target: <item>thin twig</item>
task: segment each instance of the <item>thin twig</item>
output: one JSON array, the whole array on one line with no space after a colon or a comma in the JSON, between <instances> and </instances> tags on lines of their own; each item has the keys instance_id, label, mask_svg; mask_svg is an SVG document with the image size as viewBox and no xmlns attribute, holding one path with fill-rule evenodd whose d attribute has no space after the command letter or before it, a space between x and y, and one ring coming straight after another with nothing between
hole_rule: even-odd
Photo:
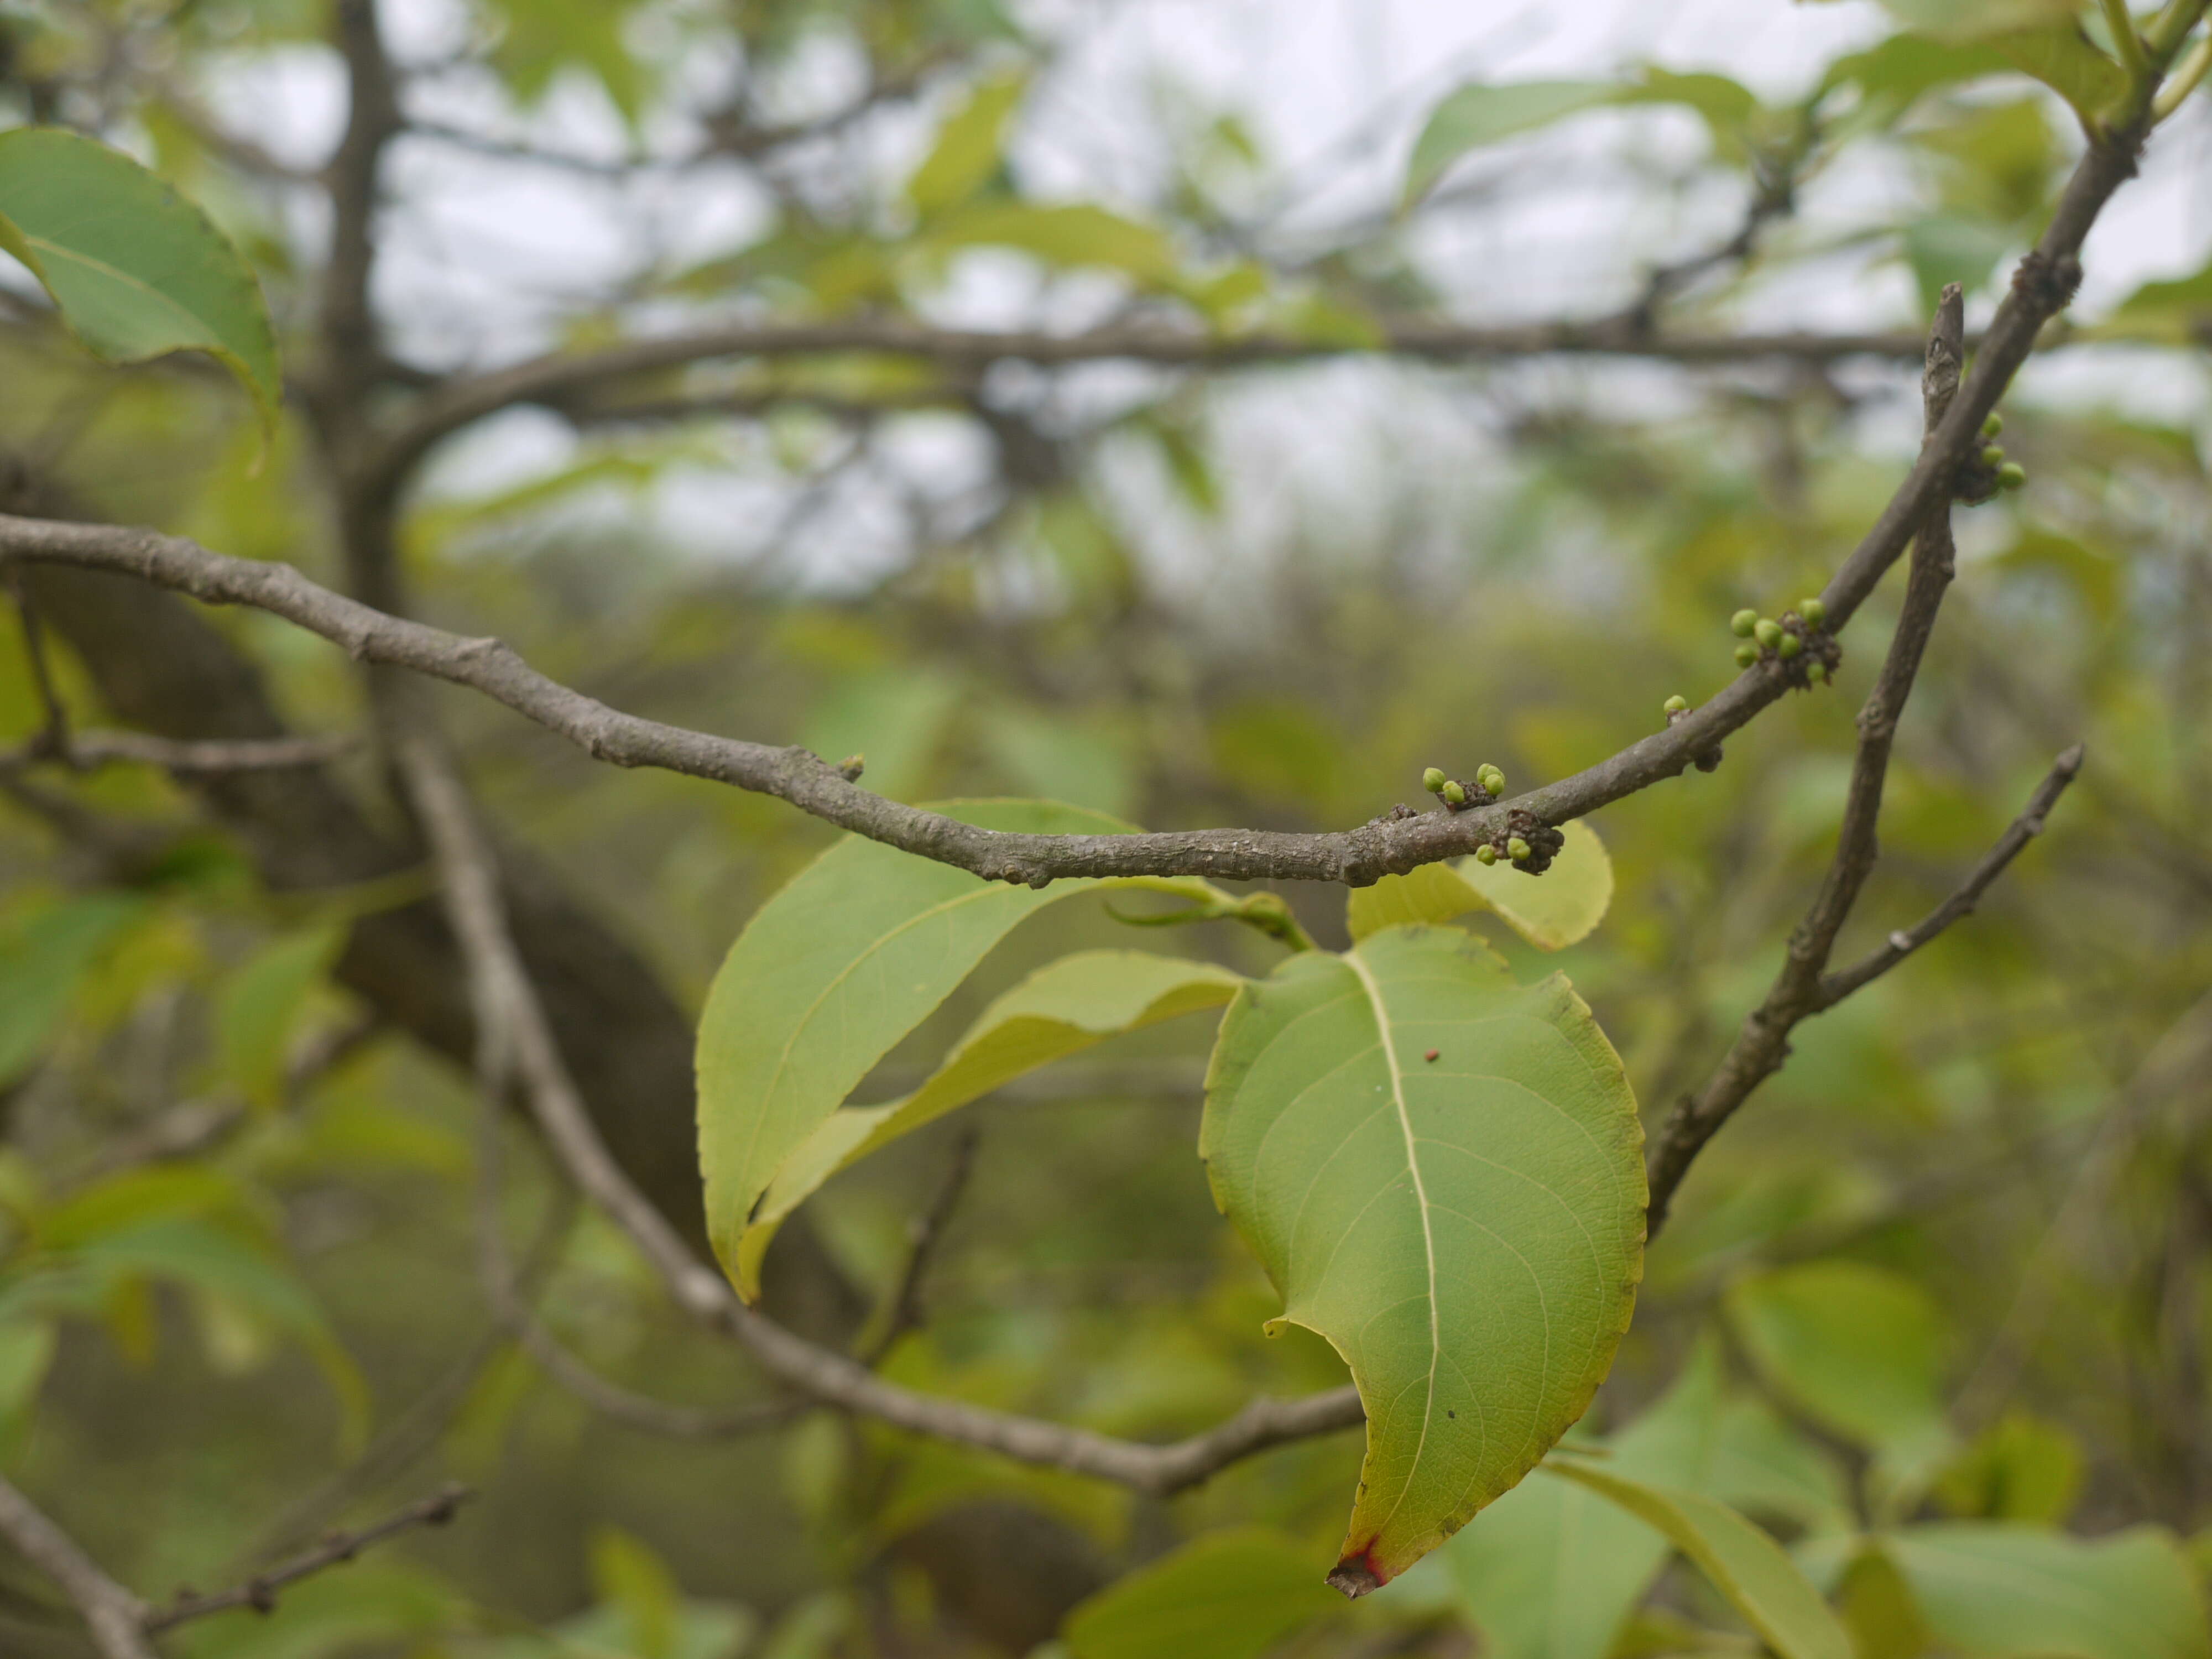
<instances>
[{"instance_id":1,"label":"thin twig","mask_svg":"<svg viewBox=\"0 0 2212 1659\"><path fill-rule=\"evenodd\" d=\"M147 1609L139 1597L110 1577L75 1541L11 1483L0 1477L0 1533L27 1559L52 1578L82 1616L102 1659L159 1659L144 1630Z\"/></svg>"},{"instance_id":2,"label":"thin twig","mask_svg":"<svg viewBox=\"0 0 2212 1659\"><path fill-rule=\"evenodd\" d=\"M452 1520L459 1505L475 1495L465 1486L450 1483L436 1493L357 1531L333 1533L312 1549L229 1589L204 1595L183 1589L166 1606L144 1616L143 1629L156 1633L185 1622L236 1607L249 1607L264 1614L274 1610L279 1591L294 1583L354 1559L363 1549L418 1526L443 1526Z\"/></svg>"},{"instance_id":3,"label":"thin twig","mask_svg":"<svg viewBox=\"0 0 2212 1659\"><path fill-rule=\"evenodd\" d=\"M2079 773L2084 757L2083 745L2076 744L2062 753L2013 823L1954 891L1912 928L1893 932L1881 946L1856 963L1822 975L1814 1007L1826 1010L1898 964L1956 921L1972 913L1982 896L2014 858L2044 830L2049 811Z\"/></svg>"},{"instance_id":4,"label":"thin twig","mask_svg":"<svg viewBox=\"0 0 2212 1659\"><path fill-rule=\"evenodd\" d=\"M1858 717L1859 739L1836 851L1820 892L1790 938L1784 964L1763 1001L1750 1012L1717 1072L1701 1091L1680 1100L1650 1155L1649 1237L1662 1227L1674 1191L1699 1151L1759 1085L1786 1062L1791 1029L1820 1010L1820 979L1835 942L1878 858L1877 825L1894 733L1953 574L1954 553L1947 501L1931 511L1917 536L1902 611L1876 684ZM1963 301L1958 284L1946 287L1929 341L1923 382L1924 426L1931 448L1958 392L1963 352Z\"/></svg>"},{"instance_id":5,"label":"thin twig","mask_svg":"<svg viewBox=\"0 0 2212 1659\"><path fill-rule=\"evenodd\" d=\"M972 1124L962 1131L931 1204L910 1224L908 1250L897 1281L878 1314L877 1332L860 1345L855 1358L872 1369L881 1363L902 1338L924 1323L923 1288L937 1247L972 1174L981 1137L980 1130Z\"/></svg>"},{"instance_id":6,"label":"thin twig","mask_svg":"<svg viewBox=\"0 0 2212 1659\"><path fill-rule=\"evenodd\" d=\"M218 775L241 772L296 769L325 763L357 748L360 739L349 736L223 740L173 740L130 731L62 732L57 738L51 726L46 732L11 750L0 750L0 772L15 772L41 762L55 762L81 772L121 762L159 766L178 775Z\"/></svg>"}]
</instances>

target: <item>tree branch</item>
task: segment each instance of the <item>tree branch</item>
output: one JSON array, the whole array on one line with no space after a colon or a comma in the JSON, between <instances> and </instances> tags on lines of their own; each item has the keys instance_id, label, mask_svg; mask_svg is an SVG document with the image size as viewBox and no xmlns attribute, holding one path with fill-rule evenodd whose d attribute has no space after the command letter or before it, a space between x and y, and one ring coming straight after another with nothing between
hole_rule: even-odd
<instances>
[{"instance_id":1,"label":"tree branch","mask_svg":"<svg viewBox=\"0 0 2212 1659\"><path fill-rule=\"evenodd\" d=\"M1790 1053L1789 1036L1796 1024L1832 1006L1840 996L1826 996L1823 975L1836 940L1879 856L1878 821L1894 734L1954 572L1954 553L1948 501L1931 510L1917 538L1900 617L1876 684L1858 716L1859 740L1836 850L1821 889L1789 941L1785 960L1765 1000L1750 1012L1714 1076L1698 1094L1680 1100L1650 1154L1647 1238L1663 1226L1673 1195L1701 1149L1765 1079L1782 1068ZM1928 345L1923 384L1927 449L1934 449L1957 419L1964 342L1962 297L1958 284L1946 287Z\"/></svg>"},{"instance_id":2,"label":"tree branch","mask_svg":"<svg viewBox=\"0 0 2212 1659\"><path fill-rule=\"evenodd\" d=\"M352 1559L363 1549L418 1526L443 1526L452 1520L459 1505L475 1494L462 1486L449 1484L437 1492L358 1531L333 1533L313 1549L257 1575L238 1586L204 1595L181 1590L167 1606L143 1616L143 1629L155 1633L191 1620L236 1607L249 1607L264 1614L275 1610L277 1593L288 1585Z\"/></svg>"},{"instance_id":3,"label":"tree branch","mask_svg":"<svg viewBox=\"0 0 2212 1659\"><path fill-rule=\"evenodd\" d=\"M920 1328L924 1322L923 1286L935 1250L971 1176L981 1137L980 1132L972 1123L961 1133L938 1188L927 1207L910 1223L908 1250L896 1285L884 1303L876 1322L878 1328L859 1346L855 1357L871 1369L880 1364L904 1335Z\"/></svg>"},{"instance_id":4,"label":"tree branch","mask_svg":"<svg viewBox=\"0 0 2212 1659\"><path fill-rule=\"evenodd\" d=\"M82 1616L102 1659L159 1659L143 1628L148 1609L134 1593L109 1577L73 1540L3 1477L0 1479L0 1533L27 1559L54 1580Z\"/></svg>"},{"instance_id":5,"label":"tree branch","mask_svg":"<svg viewBox=\"0 0 2212 1659\"><path fill-rule=\"evenodd\" d=\"M14 772L42 762L54 762L81 772L118 762L159 766L174 774L200 775L314 766L337 758L358 746L358 739L349 737L227 740L170 740L137 732L117 730L64 733L58 746L46 733L11 750L0 750L0 772Z\"/></svg>"}]
</instances>

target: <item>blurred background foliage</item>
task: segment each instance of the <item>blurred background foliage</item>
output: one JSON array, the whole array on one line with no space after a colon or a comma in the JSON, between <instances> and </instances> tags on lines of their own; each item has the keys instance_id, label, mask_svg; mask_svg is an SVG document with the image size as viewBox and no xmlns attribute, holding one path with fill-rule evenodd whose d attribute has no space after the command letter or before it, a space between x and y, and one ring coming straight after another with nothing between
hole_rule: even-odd
<instances>
[{"instance_id":1,"label":"blurred background foliage","mask_svg":"<svg viewBox=\"0 0 2212 1659\"><path fill-rule=\"evenodd\" d=\"M1564 1592L1594 1635L1547 1626L1513 1555L1577 1498L1534 1481L1392 1592L1349 1609L1301 1598L1331 1558L1356 1437L1253 1459L1171 1503L896 1437L820 1413L709 1442L659 1437L596 1415L503 1338L477 1288L467 1078L333 976L350 929L428 891L420 865L335 888L274 887L198 795L149 767L0 775L0 1448L9 1474L149 1595L233 1578L452 1476L481 1490L451 1527L169 1638L190 1656L634 1655L634 1659L1016 1651L1058 1639L1078 1658L1176 1649L1062 1614L1123 1574L1176 1568L1244 1587L1245 1611L1180 1651L1512 1655L1752 1651L1729 1609L1630 1522ZM465 433L433 459L401 528L417 610L444 627L498 635L533 663L620 708L832 757L865 751L869 782L905 799L1043 794L1156 826L1343 827L1418 797L1431 763L1498 762L1517 785L1576 770L1731 673L1726 617L1816 589L1885 501L1918 430L1907 366L1784 357L1717 367L1395 356L1213 372L870 354L744 356L631 379ZM1800 1035L1777 1079L1705 1156L1651 1260L1637 1324L1588 1425L1696 1422L1694 1469L1831 1575L1867 1656L2033 1651L1999 1616L2027 1583L2072 1583L2179 1620L2172 1644L2063 1650L2203 1653L2202 1577L2212 1568L2212 514L2203 459L2200 337L2212 272L2142 285L2091 310L2008 409L2026 494L1965 516L1960 578L1898 744L1865 945L1934 904L2003 830L2055 753L2086 740L2088 768L1979 915ZM1662 296L1683 332L1790 319L1918 328L1945 282L1984 317L2079 138L2063 105L1977 46L1869 40L1785 90L1624 68L1635 92L1590 118L1525 123L1449 169L1418 210L1285 228L1260 125L1152 65L1139 165L1071 189L1032 147L1112 142L1064 68L1087 48L1084 9L992 0L454 0L389 8L419 130L388 158L379 296L408 377L701 319L1109 327L1159 322L1376 343L1389 319L1462 312L1484 216L1602 168L1625 173L1656 220L1585 236L1577 253L1635 291L1785 179L1795 199L1747 260ZM1341 1370L1317 1339L1259 1335L1274 1309L1192 1156L1208 1030L1188 1019L1092 1052L984 1102L976 1163L887 1375L963 1398L1165 1437ZM1790 702L1728 744L1727 762L1597 815L1618 869L1611 915L1561 958L1656 1114L1703 1080L1826 866L1881 604L1852 628L1839 686ZM0 113L96 131L153 161L251 252L301 364L313 363L323 216L312 160L343 102L313 0L0 3ZM744 919L830 838L781 804L595 763L483 702L446 698L471 776L510 844L600 919L692 1012ZM27 289L0 296L0 447L88 516L148 522L340 580L330 457L295 420L264 457L241 402L217 378L88 368L45 325ZM515 1125L502 1207L551 1328L593 1366L672 1401L720 1405L759 1390L731 1352L702 1340ZM834 1182L811 1207L837 1277L865 1304L893 1280L965 1127L938 1125ZM1091 900L1018 936L863 1091L907 1087L990 995L1067 945L1143 945L1263 968L1273 951L1224 923L1134 937ZM209 613L301 732L368 726L363 680L343 656L265 617ZM81 1650L50 1589L0 1559L0 1642L10 1653ZM598 236L607 202L686 226L574 257L501 255L515 218ZM0 630L0 737L33 737L46 718L22 635ZM1975 1522L2035 1531L2002 1589L1952 1570L1989 1535ZM1835 1541L1871 1523L1914 1522L1887 1577ZM379 763L365 745L331 768L397 833ZM1324 945L1341 945L1343 896L1285 888ZM103 693L56 647L64 702L88 724ZM1567 253L1535 240L1507 250L1540 266Z\"/></svg>"}]
</instances>

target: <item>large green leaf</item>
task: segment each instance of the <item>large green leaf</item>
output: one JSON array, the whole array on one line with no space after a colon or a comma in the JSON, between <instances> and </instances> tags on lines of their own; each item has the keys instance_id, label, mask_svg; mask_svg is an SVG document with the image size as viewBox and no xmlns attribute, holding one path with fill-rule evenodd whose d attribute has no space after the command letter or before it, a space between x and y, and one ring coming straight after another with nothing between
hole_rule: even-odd
<instances>
[{"instance_id":1,"label":"large green leaf","mask_svg":"<svg viewBox=\"0 0 2212 1659\"><path fill-rule=\"evenodd\" d=\"M2137 1527L2092 1542L2031 1526L1948 1522L1910 1527L1884 1537L1881 1544L1909 1582L1930 1629L1947 1650L1981 1659L2206 1659L2212 1650L2202 1595L2191 1565L2171 1534L2156 1527Z\"/></svg>"},{"instance_id":2,"label":"large green leaf","mask_svg":"<svg viewBox=\"0 0 2212 1659\"><path fill-rule=\"evenodd\" d=\"M1729 1320L1744 1347L1771 1382L1804 1411L1828 1428L1887 1455L1896 1464L1919 1468L1945 1449L1948 1437L1942 1398L1946 1340L1943 1316L1923 1290L1900 1275L1860 1262L1818 1261L1746 1279L1730 1288L1725 1304Z\"/></svg>"},{"instance_id":3,"label":"large green leaf","mask_svg":"<svg viewBox=\"0 0 2212 1659\"><path fill-rule=\"evenodd\" d=\"M1476 1516L1450 1540L1443 1553L1462 1599L1484 1637L1484 1652L1498 1659L1606 1659L1624 1622L1663 1566L1670 1548L1667 1538L1623 1509L1571 1480L1526 1480ZM1664 1399L1601 1448L1610 1454L1606 1466L1625 1476L1668 1486L1698 1489L1706 1478L1720 1400L1717 1356L1707 1346L1700 1348Z\"/></svg>"},{"instance_id":4,"label":"large green leaf","mask_svg":"<svg viewBox=\"0 0 2212 1659\"><path fill-rule=\"evenodd\" d=\"M1424 866L1404 876L1385 876L1370 887L1352 890L1347 902L1347 925L1355 940L1389 927L1448 921L1473 909L1489 909L1539 950L1557 951L1580 941L1594 930L1609 907L1614 884L1610 860L1594 828L1577 819L1564 826L1565 843L1545 874L1534 878L1504 861L1486 866L1473 858Z\"/></svg>"},{"instance_id":5,"label":"large green leaf","mask_svg":"<svg viewBox=\"0 0 2212 1659\"><path fill-rule=\"evenodd\" d=\"M1164 1659L1167 1656L1189 1656L1191 1659L1249 1659L1341 1605L1315 1581L1310 1553L1273 1532L1251 1527L1202 1536L1108 1587L1073 1609L1064 1624L1064 1643L1075 1659Z\"/></svg>"},{"instance_id":6,"label":"large green leaf","mask_svg":"<svg viewBox=\"0 0 2212 1659\"><path fill-rule=\"evenodd\" d=\"M1183 1013L1226 1004L1243 981L1239 975L1208 963L1122 950L1075 953L1049 964L994 1001L974 1024L934 1074L915 1093L881 1105L836 1111L780 1166L738 1244L735 1261L741 1282L756 1285L765 1249L783 1218L834 1174L891 1141L1023 1074L1120 1032L1136 1030Z\"/></svg>"},{"instance_id":7,"label":"large green leaf","mask_svg":"<svg viewBox=\"0 0 2212 1659\"><path fill-rule=\"evenodd\" d=\"M1646 1485L1607 1468L1562 1457L1546 1464L1547 1472L1596 1492L1662 1533L1698 1567L1781 1659L1854 1659L1850 1639L1816 1590L1774 1539L1726 1504L1698 1493Z\"/></svg>"},{"instance_id":8,"label":"large green leaf","mask_svg":"<svg viewBox=\"0 0 2212 1659\"><path fill-rule=\"evenodd\" d=\"M70 131L34 126L0 134L0 247L25 264L46 288L73 332L96 356L112 363L132 362L182 349L204 350L225 363L252 394L265 427L274 425L283 393L273 330L255 277L239 253L201 210L127 155Z\"/></svg>"},{"instance_id":9,"label":"large green leaf","mask_svg":"<svg viewBox=\"0 0 2212 1659\"><path fill-rule=\"evenodd\" d=\"M1455 929L1392 928L1369 937L1344 957L1304 951L1237 994L1214 1054L1200 1143L1217 1201L1254 1245L1285 1304L1279 1321L1316 1330L1345 1357L1366 1406L1369 1439L1358 1493L1334 1583L1355 1595L1390 1580L1520 1480L1586 1407L1628 1323L1641 1271L1645 1188L1634 1101L1618 1058L1563 975L1519 987L1489 948Z\"/></svg>"},{"instance_id":10,"label":"large green leaf","mask_svg":"<svg viewBox=\"0 0 2212 1659\"><path fill-rule=\"evenodd\" d=\"M1152 878L1060 881L1043 890L986 882L953 867L854 836L838 842L769 901L745 927L715 976L701 1021L696 1053L700 1145L710 1239L743 1295L757 1294L757 1253L742 1271L740 1247L757 1203L785 1161L815 1133L883 1056L942 1002L1008 931L1042 908L1097 887L1145 886L1206 903L1226 896L1201 880ZM1043 833L1121 834L1130 826L1097 813L1047 801L969 801L940 804L935 810L987 829Z\"/></svg>"}]
</instances>

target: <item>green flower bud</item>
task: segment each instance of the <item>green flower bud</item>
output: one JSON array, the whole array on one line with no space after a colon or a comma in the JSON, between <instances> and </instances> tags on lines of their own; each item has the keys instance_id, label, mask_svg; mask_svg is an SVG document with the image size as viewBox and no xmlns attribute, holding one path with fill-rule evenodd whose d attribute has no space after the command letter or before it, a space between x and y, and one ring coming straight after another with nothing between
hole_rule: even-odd
<instances>
[{"instance_id":1,"label":"green flower bud","mask_svg":"<svg viewBox=\"0 0 2212 1659\"><path fill-rule=\"evenodd\" d=\"M1489 843L1485 843L1476 848L1474 854L1479 862L1486 866L1494 865L1498 856L1496 848Z\"/></svg>"},{"instance_id":2,"label":"green flower bud","mask_svg":"<svg viewBox=\"0 0 2212 1659\"><path fill-rule=\"evenodd\" d=\"M1447 781L1442 787L1439 792L1445 801L1455 806L1465 805L1468 796L1463 786L1456 781Z\"/></svg>"},{"instance_id":3,"label":"green flower bud","mask_svg":"<svg viewBox=\"0 0 2212 1659\"><path fill-rule=\"evenodd\" d=\"M1759 644L1770 649L1777 647L1783 635L1779 623L1771 619L1761 618L1756 622L1753 632Z\"/></svg>"},{"instance_id":4,"label":"green flower bud","mask_svg":"<svg viewBox=\"0 0 2212 1659\"><path fill-rule=\"evenodd\" d=\"M2000 488L2005 489L2016 489L2024 486L2027 479L2027 471L2017 463L2007 463L1998 470L1997 482Z\"/></svg>"},{"instance_id":5,"label":"green flower bud","mask_svg":"<svg viewBox=\"0 0 2212 1659\"><path fill-rule=\"evenodd\" d=\"M1759 620L1757 612L1750 608L1738 611L1732 617L1730 623L1732 631L1737 635L1747 638L1752 635Z\"/></svg>"},{"instance_id":6,"label":"green flower bud","mask_svg":"<svg viewBox=\"0 0 2212 1659\"><path fill-rule=\"evenodd\" d=\"M1802 641L1797 635L1784 633L1776 647L1778 655L1785 659L1793 658L1799 654L1802 647Z\"/></svg>"},{"instance_id":7,"label":"green flower bud","mask_svg":"<svg viewBox=\"0 0 2212 1659\"><path fill-rule=\"evenodd\" d=\"M1806 669L1808 678L1816 683L1826 680L1828 672L1825 662L1816 658L1808 663Z\"/></svg>"},{"instance_id":8,"label":"green flower bud","mask_svg":"<svg viewBox=\"0 0 2212 1659\"><path fill-rule=\"evenodd\" d=\"M1813 597L1802 600L1798 609L1801 616L1808 625L1816 629L1824 625L1826 615L1825 605L1818 597Z\"/></svg>"},{"instance_id":9,"label":"green flower bud","mask_svg":"<svg viewBox=\"0 0 2212 1659\"><path fill-rule=\"evenodd\" d=\"M1509 839L1507 850L1510 856L1516 862L1525 860L1530 854L1532 849L1528 842L1521 837L1515 836Z\"/></svg>"},{"instance_id":10,"label":"green flower bud","mask_svg":"<svg viewBox=\"0 0 2212 1659\"><path fill-rule=\"evenodd\" d=\"M2003 428L2003 418L2000 413L1993 411L1985 417L1981 428L1982 435L1992 439L1999 435Z\"/></svg>"},{"instance_id":11,"label":"green flower bud","mask_svg":"<svg viewBox=\"0 0 2212 1659\"><path fill-rule=\"evenodd\" d=\"M1437 793L1442 792L1448 780L1445 773L1439 768L1432 766L1426 769L1422 775L1424 787L1429 793Z\"/></svg>"},{"instance_id":12,"label":"green flower bud","mask_svg":"<svg viewBox=\"0 0 2212 1659\"><path fill-rule=\"evenodd\" d=\"M1505 779L1502 770L1492 764L1486 763L1478 769L1477 781L1486 792L1495 796L1503 796L1505 786Z\"/></svg>"},{"instance_id":13,"label":"green flower bud","mask_svg":"<svg viewBox=\"0 0 2212 1659\"><path fill-rule=\"evenodd\" d=\"M2005 453L2001 447L1992 444L1983 448L1979 454L1982 465L1992 468L2001 467L2004 463Z\"/></svg>"},{"instance_id":14,"label":"green flower bud","mask_svg":"<svg viewBox=\"0 0 2212 1659\"><path fill-rule=\"evenodd\" d=\"M1735 659L1740 667L1747 668L1758 661L1759 654L1758 647L1747 641L1735 647Z\"/></svg>"},{"instance_id":15,"label":"green flower bud","mask_svg":"<svg viewBox=\"0 0 2212 1659\"><path fill-rule=\"evenodd\" d=\"M1686 699L1679 694L1668 697L1662 706L1663 712L1671 714L1686 712L1689 706Z\"/></svg>"}]
</instances>

